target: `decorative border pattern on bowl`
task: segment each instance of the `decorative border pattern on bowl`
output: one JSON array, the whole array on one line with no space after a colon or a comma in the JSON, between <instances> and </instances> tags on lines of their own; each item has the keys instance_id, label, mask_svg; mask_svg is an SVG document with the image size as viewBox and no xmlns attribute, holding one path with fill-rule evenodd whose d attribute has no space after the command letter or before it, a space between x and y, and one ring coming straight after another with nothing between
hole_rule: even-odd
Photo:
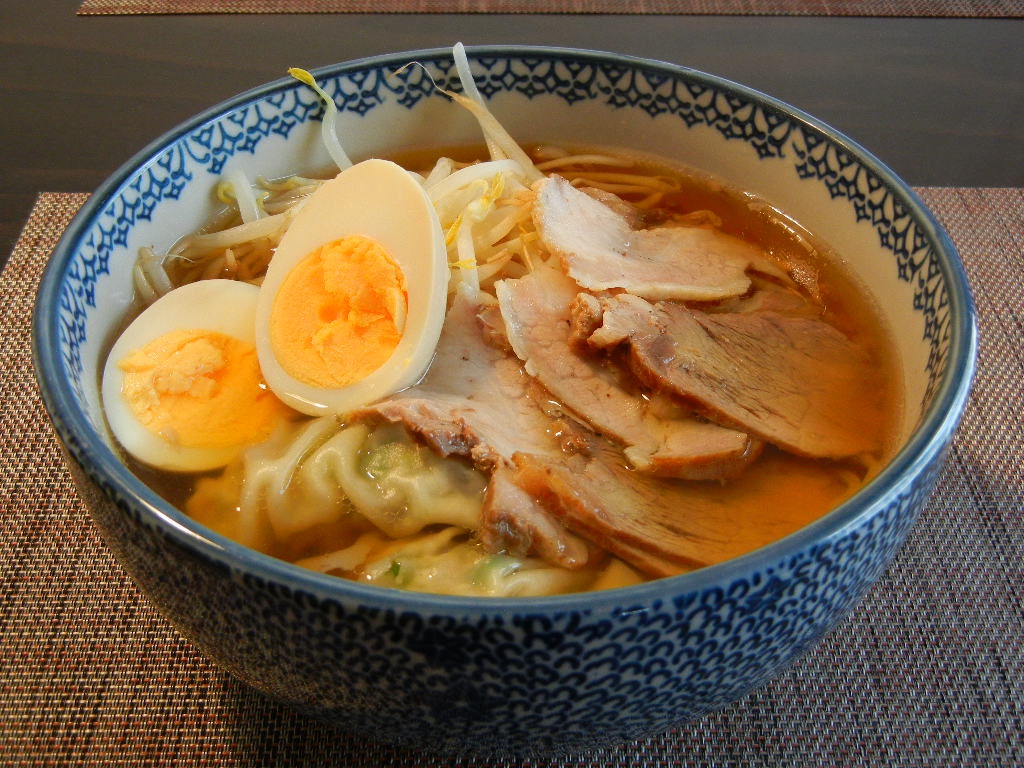
<instances>
[{"instance_id":1,"label":"decorative border pattern on bowl","mask_svg":"<svg viewBox=\"0 0 1024 768\"><path fill-rule=\"evenodd\" d=\"M871 222L884 249L892 252L898 279L913 285L915 311L923 315L925 340L930 346L924 402L930 402L947 363L950 337L949 304L945 279L924 225L903 203L887 181L819 128L793 119L772 99L679 67L654 65L622 57L539 51L534 55L486 53L473 59L475 81L485 98L506 90L530 97L553 95L569 104L598 98L614 108L639 108L652 117L665 114L677 116L686 126L705 125L718 131L725 139L746 142L760 158L789 159L799 178L820 181L832 198L848 200L856 220ZM319 118L323 110L317 96L301 84L282 81L257 92L249 104L240 96L220 116L197 125L128 179L85 234L68 268L60 305L61 349L74 390L83 393L81 347L86 341L86 318L95 301L97 279L108 273L111 252L126 245L128 233L138 221L150 220L160 203L176 199L199 171L217 175L233 155L252 152L263 139L274 134L286 138L297 125ZM426 98L438 97L437 87L460 90L452 59L438 55L399 70L397 56L373 66L341 65L316 73L321 86L333 97L340 111L363 115L390 101L411 109Z\"/></svg>"}]
</instances>

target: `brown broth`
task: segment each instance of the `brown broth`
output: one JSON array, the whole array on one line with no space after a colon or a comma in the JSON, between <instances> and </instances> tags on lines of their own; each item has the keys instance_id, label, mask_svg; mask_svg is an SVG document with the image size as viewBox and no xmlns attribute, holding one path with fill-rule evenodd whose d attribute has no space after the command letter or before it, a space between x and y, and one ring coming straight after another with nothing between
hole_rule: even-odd
<instances>
[{"instance_id":1,"label":"brown broth","mask_svg":"<svg viewBox=\"0 0 1024 768\"><path fill-rule=\"evenodd\" d=\"M903 383L894 344L877 305L837 251L765 201L721 183L705 174L635 153L605 148L575 146L566 149L575 154L603 153L634 158L636 171L675 178L680 188L667 194L660 206L673 213L684 215L708 210L720 218L722 231L762 246L771 259L789 271L803 274L813 281L824 309L822 318L840 330L864 350L883 374L878 380L883 383L870 402L849 404L864 414L864 430L880 435L883 448L876 453L840 461L801 458L769 446L758 460L740 476L727 482L690 482L694 494L716 502L708 514L709 524L734 534L708 555L713 563L737 557L793 533L842 504L882 469L894 450L903 403ZM429 168L439 154L435 151L407 152L391 158L411 168ZM486 155L480 147L446 147L439 155L464 160ZM619 167L592 166L591 170L622 171ZM537 146L525 148L537 160Z\"/></svg>"},{"instance_id":2,"label":"brown broth","mask_svg":"<svg viewBox=\"0 0 1024 768\"><path fill-rule=\"evenodd\" d=\"M878 378L883 383L870 402L848 404L864 413L864 426L882 436L883 450L845 461L809 460L770 447L739 477L727 482L689 482L693 493L710 501L707 523L731 534L729 539L713 545L707 555L714 563L747 553L796 531L825 514L850 497L882 468L893 451L901 413L903 385L894 346L878 309L839 254L777 210L739 190L731 189L699 174L638 157L638 168L678 179L679 189L667 195L662 206L675 215L709 210L721 219L723 231L760 245L772 259L787 270L809 276L818 290L824 309L824 318L865 349L883 375ZM349 542L356 533L345 523L329 526L295 540L270 542L264 548L270 553L290 560L328 552ZM195 478L134 466L141 478L180 508L195 488ZM411 151L392 155L391 159L412 169L429 169L439 154L465 160L482 155L480 147L447 147L425 151Z\"/></svg>"}]
</instances>

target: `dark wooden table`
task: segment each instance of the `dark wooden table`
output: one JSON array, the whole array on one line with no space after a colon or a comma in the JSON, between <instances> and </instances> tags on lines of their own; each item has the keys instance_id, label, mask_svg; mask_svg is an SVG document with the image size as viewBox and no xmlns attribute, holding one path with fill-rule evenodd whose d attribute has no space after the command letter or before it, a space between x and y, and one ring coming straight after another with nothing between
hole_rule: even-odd
<instances>
[{"instance_id":1,"label":"dark wooden table","mask_svg":"<svg viewBox=\"0 0 1024 768\"><path fill-rule=\"evenodd\" d=\"M310 67L381 52L440 46L515 42L600 48L676 61L760 88L817 115L865 145L915 186L1009 187L1015 190L924 190L962 251L978 299L982 348L972 401L938 488L900 560L844 627L825 639L790 673L731 708L660 737L604 753L568 756L560 765L740 765L1023 766L1020 580L1024 476L1021 378L1024 374L1020 261L1024 236L1024 20L700 17L480 16L259 16L75 17L77 0L0 1L0 263L7 257L39 192L89 191L153 138L225 97L282 75L289 64ZM32 384L29 322L33 282L71 209L51 197L38 213L0 296L4 344L0 372L0 596L0 765L439 765L428 756L398 752L329 731L262 697L213 667L139 596L91 527L67 474Z\"/></svg>"},{"instance_id":2,"label":"dark wooden table","mask_svg":"<svg viewBox=\"0 0 1024 768\"><path fill-rule=\"evenodd\" d=\"M596 48L668 60L730 78L772 94L827 121L874 152L913 185L1024 187L1024 20L906 19L791 17L529 15L244 15L77 17L77 0L40 2L2 2L0 12L0 261L8 256L36 195L42 191L89 191L145 144L186 118L228 96L283 75L288 66L312 67L372 54L452 44L522 43Z\"/></svg>"}]
</instances>

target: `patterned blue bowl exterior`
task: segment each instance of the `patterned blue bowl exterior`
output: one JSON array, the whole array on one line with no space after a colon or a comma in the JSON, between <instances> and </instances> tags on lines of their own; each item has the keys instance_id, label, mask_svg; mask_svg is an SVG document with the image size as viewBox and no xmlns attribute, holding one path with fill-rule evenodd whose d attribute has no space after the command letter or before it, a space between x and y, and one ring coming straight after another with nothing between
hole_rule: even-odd
<instances>
[{"instance_id":1,"label":"patterned blue bowl exterior","mask_svg":"<svg viewBox=\"0 0 1024 768\"><path fill-rule=\"evenodd\" d=\"M530 97L555 96L569 106L595 99L619 109L679 117L679 131L705 125L763 158L783 159L796 175L848 203L851 217L872 223L900 281L914 285L914 310L924 318L927 384L920 423L890 467L857 497L813 525L745 557L690 574L627 589L557 598L492 600L409 594L340 581L266 557L209 532L168 506L125 469L86 403L95 398L98 356L89 346L89 317L108 301L111 254L127 245L132 228L151 220L198 178L218 174L229 160L322 115L315 96L291 82L279 81L218 106L162 138L126 165L92 197L57 249L41 286L35 320L35 356L42 394L79 487L103 535L125 569L164 615L210 657L243 680L298 709L370 738L442 752L527 755L582 750L650 735L734 701L782 671L846 616L895 555L928 497L966 400L976 354L973 309L963 270L949 240L911 191L872 156L825 125L760 93L682 67L606 54L559 49L489 48L470 50L478 85L486 98L510 91ZM438 98L431 81L458 90L449 51L424 51L344 64L315 73L345 113L367 115L387 103L413 109L423 100ZM421 62L396 77L389 73L410 60Z\"/></svg>"}]
</instances>

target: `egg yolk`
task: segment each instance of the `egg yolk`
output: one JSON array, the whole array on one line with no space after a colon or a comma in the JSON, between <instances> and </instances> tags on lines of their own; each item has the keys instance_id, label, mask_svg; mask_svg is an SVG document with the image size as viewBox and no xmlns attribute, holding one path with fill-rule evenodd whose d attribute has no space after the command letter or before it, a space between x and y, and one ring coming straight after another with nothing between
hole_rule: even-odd
<instances>
[{"instance_id":1,"label":"egg yolk","mask_svg":"<svg viewBox=\"0 0 1024 768\"><path fill-rule=\"evenodd\" d=\"M409 295L402 270L379 243L365 236L351 235L319 247L299 261L283 282L273 303L269 322L271 346L279 363L293 377L307 384L324 388L339 388L355 383L379 368L387 361L402 338Z\"/></svg>"},{"instance_id":2,"label":"egg yolk","mask_svg":"<svg viewBox=\"0 0 1024 768\"><path fill-rule=\"evenodd\" d=\"M117 365L124 372L120 393L139 422L172 444L187 448L222 448L265 440L289 410L264 384L254 345L217 332L198 330L177 330L162 335L120 360Z\"/></svg>"}]
</instances>

